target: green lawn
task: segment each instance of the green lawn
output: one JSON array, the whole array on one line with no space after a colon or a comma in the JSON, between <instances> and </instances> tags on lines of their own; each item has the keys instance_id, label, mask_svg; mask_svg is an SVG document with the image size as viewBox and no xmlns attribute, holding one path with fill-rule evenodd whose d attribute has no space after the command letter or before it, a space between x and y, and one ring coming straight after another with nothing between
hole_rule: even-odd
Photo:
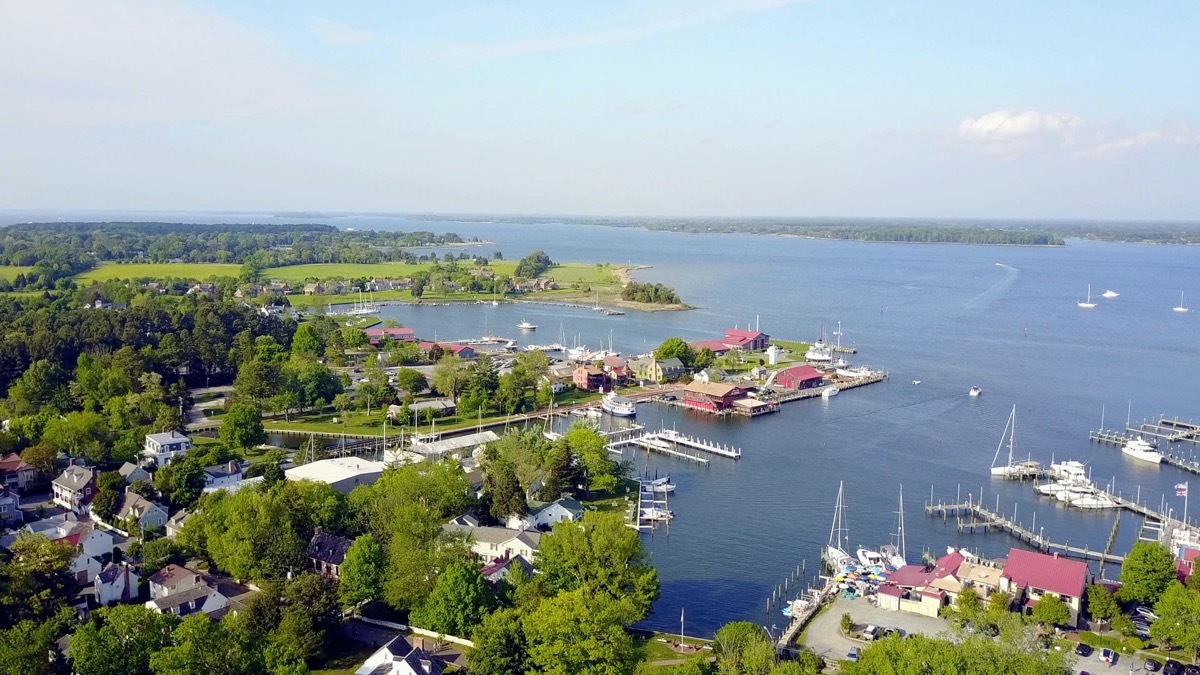
<instances>
[{"instance_id":1,"label":"green lawn","mask_svg":"<svg viewBox=\"0 0 1200 675\"><path fill-rule=\"evenodd\" d=\"M31 266L0 266L0 277L4 277L11 282L19 274L25 274L27 275L36 269Z\"/></svg>"},{"instance_id":2,"label":"green lawn","mask_svg":"<svg viewBox=\"0 0 1200 675\"><path fill-rule=\"evenodd\" d=\"M372 646L351 640L344 639L336 641L337 647L333 654L318 668L311 671L312 675L352 675L375 650Z\"/></svg>"},{"instance_id":3,"label":"green lawn","mask_svg":"<svg viewBox=\"0 0 1200 675\"><path fill-rule=\"evenodd\" d=\"M605 284L614 285L618 284L613 267L610 263L596 264L572 263L565 263L553 267L542 275L554 279L562 285L578 282L589 284Z\"/></svg>"},{"instance_id":4,"label":"green lawn","mask_svg":"<svg viewBox=\"0 0 1200 675\"><path fill-rule=\"evenodd\" d=\"M77 280L81 285L95 281L107 281L117 279L153 278L160 279L169 277L202 280L214 276L239 277L241 266L236 264L202 263L188 263L116 264L110 263L100 265L77 276Z\"/></svg>"},{"instance_id":5,"label":"green lawn","mask_svg":"<svg viewBox=\"0 0 1200 675\"><path fill-rule=\"evenodd\" d=\"M361 277L372 278L406 278L424 268L430 268L432 264L422 263L388 262L390 263L364 264L340 263L299 265L271 268L265 271L265 275L272 279L294 283L304 281L311 278L322 279L333 279L337 278L348 279ZM491 261L488 267L497 274L512 275L516 267L516 261ZM468 260L460 263L466 268L474 267Z\"/></svg>"},{"instance_id":6,"label":"green lawn","mask_svg":"<svg viewBox=\"0 0 1200 675\"><path fill-rule=\"evenodd\" d=\"M692 655L681 654L676 652L666 643L658 641L661 639L678 641L680 635L665 633L645 633L633 632L635 648L640 656L640 661L645 663L664 660L699 658L705 658L713 656L711 651L702 651ZM688 644L701 645L710 644L710 641L689 637L685 637L684 643Z\"/></svg>"}]
</instances>

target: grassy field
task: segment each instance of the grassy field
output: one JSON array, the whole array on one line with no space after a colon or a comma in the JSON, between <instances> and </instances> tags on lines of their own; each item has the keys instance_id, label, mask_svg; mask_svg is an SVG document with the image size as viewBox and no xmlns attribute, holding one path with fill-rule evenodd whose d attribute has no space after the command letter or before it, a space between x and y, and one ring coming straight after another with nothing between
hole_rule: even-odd
<instances>
[{"instance_id":1,"label":"grassy field","mask_svg":"<svg viewBox=\"0 0 1200 675\"><path fill-rule=\"evenodd\" d=\"M93 281L107 281L117 279L154 278L159 279L170 277L202 280L214 276L238 277L242 266L235 264L203 263L177 263L173 264L106 264L98 266L75 277L79 283L84 284Z\"/></svg>"},{"instance_id":2,"label":"grassy field","mask_svg":"<svg viewBox=\"0 0 1200 675\"><path fill-rule=\"evenodd\" d=\"M410 276L423 268L429 268L431 264L393 262L374 264L319 264L299 265L271 268L265 271L265 275L272 279L293 283L302 282L309 278L324 279L342 278L346 279L362 277L371 278L402 278ZM512 274L516 266L516 262L508 261L494 261L488 266L498 274Z\"/></svg>"},{"instance_id":3,"label":"grassy field","mask_svg":"<svg viewBox=\"0 0 1200 675\"><path fill-rule=\"evenodd\" d=\"M666 643L658 641L661 639L678 641L679 634L633 632L635 648L640 656L641 662L648 663L656 661L682 659L706 659L712 657L712 651L703 651L693 655L686 655L675 652ZM684 640L685 644L700 645L712 644L709 641L685 636Z\"/></svg>"},{"instance_id":4,"label":"grassy field","mask_svg":"<svg viewBox=\"0 0 1200 675\"><path fill-rule=\"evenodd\" d=\"M19 274L27 274L33 271L36 268L29 266L0 266L0 277L4 277L11 282Z\"/></svg>"}]
</instances>

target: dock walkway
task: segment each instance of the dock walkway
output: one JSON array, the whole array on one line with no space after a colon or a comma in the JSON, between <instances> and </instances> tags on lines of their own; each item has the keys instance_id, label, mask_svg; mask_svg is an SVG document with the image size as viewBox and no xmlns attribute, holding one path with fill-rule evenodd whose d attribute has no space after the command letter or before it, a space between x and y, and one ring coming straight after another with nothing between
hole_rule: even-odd
<instances>
[{"instance_id":1,"label":"dock walkway","mask_svg":"<svg viewBox=\"0 0 1200 675\"><path fill-rule=\"evenodd\" d=\"M633 435L609 442L605 447L610 453L623 454L625 446L635 445L649 451L661 453L676 458L695 462L705 466L709 464L708 459L678 449L674 446L660 439L657 433L649 433L640 435Z\"/></svg>"},{"instance_id":2,"label":"dock walkway","mask_svg":"<svg viewBox=\"0 0 1200 675\"><path fill-rule=\"evenodd\" d=\"M828 601L833 597L836 587L832 579L828 579L821 590L812 592L813 601L807 603L801 612L797 613L793 612L790 622L778 639L775 646L777 652L789 650L797 637L804 628Z\"/></svg>"},{"instance_id":3,"label":"dock walkway","mask_svg":"<svg viewBox=\"0 0 1200 675\"><path fill-rule=\"evenodd\" d=\"M740 459L742 453L741 449L712 442L683 434L673 429L663 429L657 433L657 437L666 442L684 446L732 459Z\"/></svg>"},{"instance_id":4,"label":"dock walkway","mask_svg":"<svg viewBox=\"0 0 1200 675\"><path fill-rule=\"evenodd\" d=\"M1096 551L1086 547L1071 546L1067 543L1057 543L1029 530L998 513L972 500L958 503L926 503L925 510L927 515L947 520L951 517L957 518L957 528L959 532L973 533L979 530L987 531L994 530L1003 531L1036 550L1046 553L1057 553L1086 560L1098 560L1111 563L1122 563L1125 557L1101 551ZM971 516L971 521L964 520L963 516Z\"/></svg>"},{"instance_id":5,"label":"dock walkway","mask_svg":"<svg viewBox=\"0 0 1200 675\"><path fill-rule=\"evenodd\" d=\"M1181 421L1177 419L1160 418L1157 422L1144 422L1139 426L1134 426L1127 424L1124 431L1119 431L1103 429L1089 431L1089 440L1106 444L1122 445L1139 436L1158 441L1164 441L1168 443L1178 443L1185 442L1200 443L1200 425L1189 421Z\"/></svg>"}]
</instances>

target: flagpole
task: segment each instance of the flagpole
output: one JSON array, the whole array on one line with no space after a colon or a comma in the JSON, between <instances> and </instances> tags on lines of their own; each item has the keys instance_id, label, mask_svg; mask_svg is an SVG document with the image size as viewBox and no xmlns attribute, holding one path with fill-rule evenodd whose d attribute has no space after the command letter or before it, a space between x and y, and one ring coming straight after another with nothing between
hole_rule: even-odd
<instances>
[{"instance_id":1,"label":"flagpole","mask_svg":"<svg viewBox=\"0 0 1200 675\"><path fill-rule=\"evenodd\" d=\"M1186 529L1187 521L1187 512L1189 485L1189 481L1185 481L1184 486L1185 486L1184 493L1184 501L1183 522Z\"/></svg>"},{"instance_id":2,"label":"flagpole","mask_svg":"<svg viewBox=\"0 0 1200 675\"><path fill-rule=\"evenodd\" d=\"M681 607L681 624L680 643L681 647L684 643L684 608Z\"/></svg>"}]
</instances>

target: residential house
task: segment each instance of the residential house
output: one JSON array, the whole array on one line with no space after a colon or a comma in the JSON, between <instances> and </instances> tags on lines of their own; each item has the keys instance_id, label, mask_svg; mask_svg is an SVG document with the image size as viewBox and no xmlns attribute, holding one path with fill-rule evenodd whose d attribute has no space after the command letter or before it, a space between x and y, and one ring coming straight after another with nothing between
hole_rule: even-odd
<instances>
[{"instance_id":1,"label":"residential house","mask_svg":"<svg viewBox=\"0 0 1200 675\"><path fill-rule=\"evenodd\" d=\"M17 453L10 453L0 457L0 486L7 487L19 492L23 492L37 480L37 470L25 461Z\"/></svg>"},{"instance_id":2,"label":"residential house","mask_svg":"<svg viewBox=\"0 0 1200 675\"><path fill-rule=\"evenodd\" d=\"M211 283L197 283L188 288L187 295L212 295L215 293L216 289L215 285Z\"/></svg>"},{"instance_id":3,"label":"residential house","mask_svg":"<svg viewBox=\"0 0 1200 675\"><path fill-rule=\"evenodd\" d=\"M603 388L607 380L607 375L603 370L593 365L580 364L573 370L572 379L577 389L588 391L597 391Z\"/></svg>"},{"instance_id":4,"label":"residential house","mask_svg":"<svg viewBox=\"0 0 1200 675\"><path fill-rule=\"evenodd\" d=\"M20 508L20 497L16 490L6 485L0 488L0 527L11 527L21 524L23 520L23 514Z\"/></svg>"},{"instance_id":5,"label":"residential house","mask_svg":"<svg viewBox=\"0 0 1200 675\"><path fill-rule=\"evenodd\" d=\"M222 594L217 587L202 579L197 585L187 590L160 597L146 602L145 606L160 614L173 614L179 616L185 616L199 612L214 616L226 609L230 602L229 598Z\"/></svg>"},{"instance_id":6,"label":"residential house","mask_svg":"<svg viewBox=\"0 0 1200 675\"><path fill-rule=\"evenodd\" d=\"M722 383L706 383L694 381L689 383L684 387L682 395L682 402L686 406L711 412L723 412L731 409L735 401L746 397L747 392L743 388L733 385Z\"/></svg>"},{"instance_id":7,"label":"residential house","mask_svg":"<svg viewBox=\"0 0 1200 675\"><path fill-rule=\"evenodd\" d=\"M539 385L548 384L552 393L556 395L565 392L567 389L567 385L563 378L552 375L543 375L540 380Z\"/></svg>"},{"instance_id":8,"label":"residential house","mask_svg":"<svg viewBox=\"0 0 1200 675\"><path fill-rule=\"evenodd\" d=\"M84 554L98 558L110 557L117 545L117 537L108 531L99 528L89 520L81 520L71 511L24 524L19 531L34 534L40 534L53 541L57 541L79 547ZM14 532L0 537L0 547L9 548L19 533Z\"/></svg>"},{"instance_id":9,"label":"residential house","mask_svg":"<svg viewBox=\"0 0 1200 675\"><path fill-rule=\"evenodd\" d=\"M707 340L690 343L690 346L694 352L698 352L706 348L712 351L714 355L718 357L723 356L732 349L722 340L713 340Z\"/></svg>"},{"instance_id":10,"label":"residential house","mask_svg":"<svg viewBox=\"0 0 1200 675\"><path fill-rule=\"evenodd\" d=\"M651 356L636 358L628 360L628 366L633 377L638 381L659 383L664 381L661 367L658 361Z\"/></svg>"},{"instance_id":11,"label":"residential house","mask_svg":"<svg viewBox=\"0 0 1200 675\"><path fill-rule=\"evenodd\" d=\"M222 489L228 489L235 490L245 477L245 468L236 461L231 460L225 464L210 466L203 469L205 476L205 483L204 492L210 492Z\"/></svg>"},{"instance_id":12,"label":"residential house","mask_svg":"<svg viewBox=\"0 0 1200 675\"><path fill-rule=\"evenodd\" d=\"M304 295L322 295L326 293L326 289L324 285L320 283L307 283L304 287Z\"/></svg>"},{"instance_id":13,"label":"residential house","mask_svg":"<svg viewBox=\"0 0 1200 675\"><path fill-rule=\"evenodd\" d=\"M152 459L156 465L160 467L187 453L192 448L192 443L189 437L173 430L169 432L150 434L146 435L142 455L148 460Z\"/></svg>"},{"instance_id":14,"label":"residential house","mask_svg":"<svg viewBox=\"0 0 1200 675\"><path fill-rule=\"evenodd\" d=\"M494 584L504 580L511 574L514 569L521 568L524 572L527 578L532 578L534 571L534 567L532 563L520 555L507 559L497 560L487 564L483 567L481 574L487 581Z\"/></svg>"},{"instance_id":15,"label":"residential house","mask_svg":"<svg viewBox=\"0 0 1200 675\"><path fill-rule=\"evenodd\" d=\"M252 298L256 297L261 293L261 289L258 285L252 284L247 284L239 287L234 293L234 297L239 299L246 298Z\"/></svg>"},{"instance_id":16,"label":"residential house","mask_svg":"<svg viewBox=\"0 0 1200 675\"><path fill-rule=\"evenodd\" d=\"M534 502L529 505L528 512L522 516L510 516L506 523L506 528L514 530L540 530L549 529L556 523L563 521L576 521L582 518L583 512L583 506L576 500L564 497L552 502L544 503Z\"/></svg>"},{"instance_id":17,"label":"residential house","mask_svg":"<svg viewBox=\"0 0 1200 675\"><path fill-rule=\"evenodd\" d=\"M86 514L96 491L95 481L96 474L93 468L70 465L52 482L53 502L80 515Z\"/></svg>"},{"instance_id":18,"label":"residential house","mask_svg":"<svg viewBox=\"0 0 1200 675\"><path fill-rule=\"evenodd\" d=\"M165 529L168 518L166 510L157 504L132 491L127 487L121 498L114 516L114 521L122 523L136 522L139 528L143 530L152 529Z\"/></svg>"},{"instance_id":19,"label":"residential house","mask_svg":"<svg viewBox=\"0 0 1200 675\"><path fill-rule=\"evenodd\" d=\"M127 602L137 597L140 578L127 562L118 564L109 562L95 578L94 582L98 603L103 606L110 606L119 602Z\"/></svg>"},{"instance_id":20,"label":"residential house","mask_svg":"<svg viewBox=\"0 0 1200 675\"><path fill-rule=\"evenodd\" d=\"M807 389L821 386L824 382L824 375L812 365L805 364L791 367L778 372L775 376L774 384L784 387L795 389Z\"/></svg>"},{"instance_id":21,"label":"residential house","mask_svg":"<svg viewBox=\"0 0 1200 675\"><path fill-rule=\"evenodd\" d=\"M729 347L746 351L755 351L767 349L770 340L769 335L755 330L742 330L736 329L727 329L721 341Z\"/></svg>"},{"instance_id":22,"label":"residential house","mask_svg":"<svg viewBox=\"0 0 1200 675\"><path fill-rule=\"evenodd\" d=\"M128 485L140 480L150 482L153 480L153 476L142 467L126 461L118 470L126 484Z\"/></svg>"},{"instance_id":23,"label":"residential house","mask_svg":"<svg viewBox=\"0 0 1200 675\"><path fill-rule=\"evenodd\" d=\"M166 538L175 539L183 528L187 520L192 514L188 509L182 509L168 518L165 528Z\"/></svg>"},{"instance_id":24,"label":"residential house","mask_svg":"<svg viewBox=\"0 0 1200 675\"><path fill-rule=\"evenodd\" d=\"M307 553L310 570L328 578L340 579L340 567L343 563L349 548L353 545L353 540L323 531L319 526L308 544Z\"/></svg>"},{"instance_id":25,"label":"residential house","mask_svg":"<svg viewBox=\"0 0 1200 675\"><path fill-rule=\"evenodd\" d=\"M446 668L448 660L435 654L438 646L432 646L433 651L412 645L416 640L401 635L394 638L374 653L355 671L355 675L442 675Z\"/></svg>"},{"instance_id":26,"label":"residential house","mask_svg":"<svg viewBox=\"0 0 1200 675\"><path fill-rule=\"evenodd\" d=\"M630 372L627 363L627 358L612 355L603 357L602 368L607 375L609 380L608 390L620 386L626 386L630 380Z\"/></svg>"},{"instance_id":27,"label":"residential house","mask_svg":"<svg viewBox=\"0 0 1200 675\"><path fill-rule=\"evenodd\" d=\"M687 369L680 359L673 357L671 358L657 360L658 369L661 374L662 380L667 381L672 381L677 380L687 374Z\"/></svg>"},{"instance_id":28,"label":"residential house","mask_svg":"<svg viewBox=\"0 0 1200 675\"><path fill-rule=\"evenodd\" d=\"M1029 613L1041 598L1051 594L1058 596L1070 610L1069 627L1076 627L1088 578L1088 568L1086 563L1067 559L1056 554L1050 555L1012 548L1005 563L999 586L999 590L1011 594L1015 604L1020 606L1023 613Z\"/></svg>"},{"instance_id":29,"label":"residential house","mask_svg":"<svg viewBox=\"0 0 1200 675\"><path fill-rule=\"evenodd\" d=\"M104 567L100 560L81 551L78 551L68 567L68 572L79 586L91 585ZM56 540L52 543L74 546L73 542L78 535L72 535L62 539Z\"/></svg>"},{"instance_id":30,"label":"residential house","mask_svg":"<svg viewBox=\"0 0 1200 675\"><path fill-rule=\"evenodd\" d=\"M290 285L286 283L274 282L265 284L262 288L262 292L267 295L279 296L293 293Z\"/></svg>"},{"instance_id":31,"label":"residential house","mask_svg":"<svg viewBox=\"0 0 1200 675\"><path fill-rule=\"evenodd\" d=\"M477 353L471 346L453 343L441 342L435 343L426 341L422 341L418 345L422 352L428 356L435 345L441 348L444 353L451 353L463 359L472 359L476 357Z\"/></svg>"},{"instance_id":32,"label":"residential house","mask_svg":"<svg viewBox=\"0 0 1200 675\"><path fill-rule=\"evenodd\" d=\"M540 541L541 534L535 531L517 531L507 528L495 527L469 526L450 523L443 526L443 530L450 533L466 535L472 552L485 562L513 557L519 555L529 560L535 560Z\"/></svg>"}]
</instances>

